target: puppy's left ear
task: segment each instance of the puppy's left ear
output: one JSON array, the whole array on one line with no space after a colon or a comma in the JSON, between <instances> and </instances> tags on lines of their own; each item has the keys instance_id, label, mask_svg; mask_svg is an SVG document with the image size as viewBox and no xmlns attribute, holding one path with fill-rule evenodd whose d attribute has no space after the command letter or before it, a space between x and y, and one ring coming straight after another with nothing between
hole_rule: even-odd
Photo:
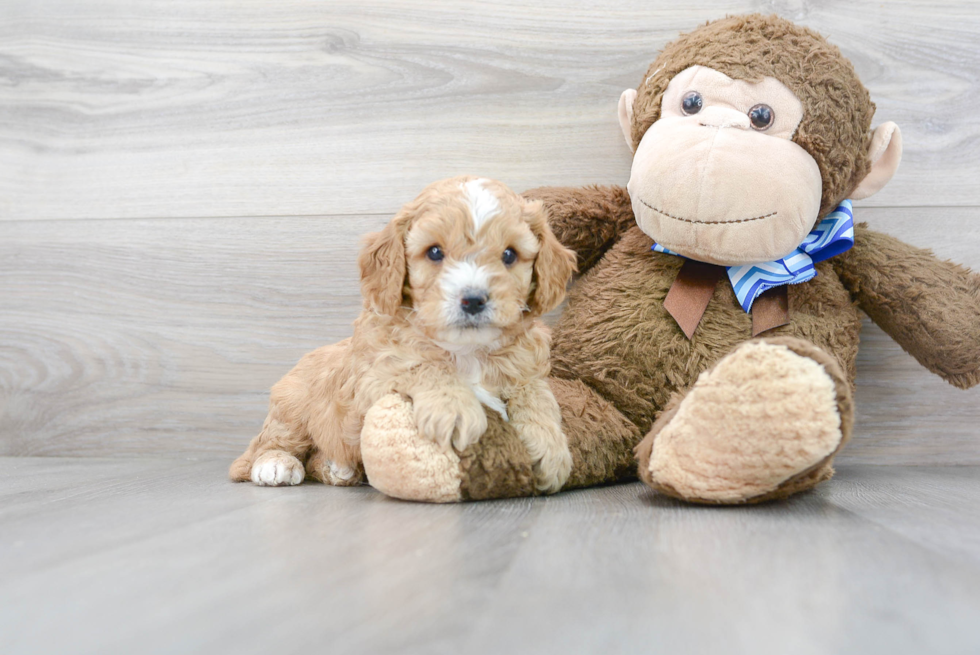
<instances>
[{"instance_id":1,"label":"puppy's left ear","mask_svg":"<svg viewBox=\"0 0 980 655\"><path fill-rule=\"evenodd\" d=\"M406 206L379 232L367 234L359 258L362 294L368 307L384 314L395 315L402 303L407 272L405 240L415 212L413 207Z\"/></svg>"},{"instance_id":2,"label":"puppy's left ear","mask_svg":"<svg viewBox=\"0 0 980 655\"><path fill-rule=\"evenodd\" d=\"M554 235L548 224L548 213L541 200L525 201L524 210L525 219L541 245L534 263L531 295L528 301L529 311L536 316L544 314L557 307L564 298L567 284L577 267L575 253L563 246Z\"/></svg>"}]
</instances>

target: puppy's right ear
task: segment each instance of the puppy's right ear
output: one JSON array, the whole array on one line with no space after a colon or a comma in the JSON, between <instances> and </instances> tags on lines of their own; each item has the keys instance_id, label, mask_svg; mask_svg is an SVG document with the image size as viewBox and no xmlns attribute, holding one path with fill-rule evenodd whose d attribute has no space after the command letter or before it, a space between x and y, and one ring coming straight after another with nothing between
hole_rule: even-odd
<instances>
[{"instance_id":1,"label":"puppy's right ear","mask_svg":"<svg viewBox=\"0 0 980 655\"><path fill-rule=\"evenodd\" d=\"M382 314L395 315L402 303L407 271L405 248L405 241L413 214L406 207L381 231L366 235L359 259L362 293L369 307Z\"/></svg>"},{"instance_id":2,"label":"puppy's right ear","mask_svg":"<svg viewBox=\"0 0 980 655\"><path fill-rule=\"evenodd\" d=\"M540 248L533 265L533 291L527 307L532 314L539 317L557 307L565 297L566 287L577 267L575 253L562 245L554 235L548 224L548 213L543 203L539 200L524 202L524 214L529 226L539 242Z\"/></svg>"}]
</instances>

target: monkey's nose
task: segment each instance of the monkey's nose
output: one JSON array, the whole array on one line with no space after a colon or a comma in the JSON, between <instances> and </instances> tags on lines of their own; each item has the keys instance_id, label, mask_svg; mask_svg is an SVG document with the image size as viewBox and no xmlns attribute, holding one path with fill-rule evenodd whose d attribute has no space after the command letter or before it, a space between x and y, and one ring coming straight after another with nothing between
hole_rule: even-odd
<instances>
[{"instance_id":1,"label":"monkey's nose","mask_svg":"<svg viewBox=\"0 0 980 655\"><path fill-rule=\"evenodd\" d=\"M748 115L739 111L724 107L710 106L705 108L695 116L702 126L720 128L736 128L748 130L751 124Z\"/></svg>"},{"instance_id":2,"label":"monkey's nose","mask_svg":"<svg viewBox=\"0 0 980 655\"><path fill-rule=\"evenodd\" d=\"M486 294L472 294L466 296L461 299L461 307L464 312L470 315L476 315L484 311L488 298Z\"/></svg>"}]
</instances>

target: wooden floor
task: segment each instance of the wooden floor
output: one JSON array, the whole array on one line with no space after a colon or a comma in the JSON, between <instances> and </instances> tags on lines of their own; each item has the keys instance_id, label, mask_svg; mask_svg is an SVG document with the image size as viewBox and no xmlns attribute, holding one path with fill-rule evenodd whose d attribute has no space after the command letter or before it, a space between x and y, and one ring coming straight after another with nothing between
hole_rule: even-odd
<instances>
[{"instance_id":1,"label":"wooden floor","mask_svg":"<svg viewBox=\"0 0 980 655\"><path fill-rule=\"evenodd\" d=\"M50 653L331 653L448 653L687 653L764 654L855 653L976 654L980 647L980 467L846 466L825 486L787 502L748 508L700 508L674 503L637 483L561 494L551 498L434 506L392 501L368 487L344 489L308 483L296 488L263 488L224 481L225 460L0 458L0 651L6 655Z\"/></svg>"}]
</instances>

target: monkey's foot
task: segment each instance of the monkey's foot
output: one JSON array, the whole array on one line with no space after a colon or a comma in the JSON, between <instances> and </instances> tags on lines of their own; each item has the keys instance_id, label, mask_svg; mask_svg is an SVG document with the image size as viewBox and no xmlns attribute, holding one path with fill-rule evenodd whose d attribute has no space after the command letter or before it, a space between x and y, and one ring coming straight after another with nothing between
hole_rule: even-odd
<instances>
[{"instance_id":1,"label":"monkey's foot","mask_svg":"<svg viewBox=\"0 0 980 655\"><path fill-rule=\"evenodd\" d=\"M418 432L411 402L395 393L382 398L367 412L361 434L361 454L369 484L388 496L408 500L443 503L491 498L536 495L531 458L511 427L494 412L488 412L488 430L480 439L460 453L452 449L444 449Z\"/></svg>"},{"instance_id":2,"label":"monkey's foot","mask_svg":"<svg viewBox=\"0 0 980 655\"><path fill-rule=\"evenodd\" d=\"M701 375L686 395L676 395L637 449L640 478L650 486L669 495L692 502L716 504L737 504L782 498L811 487L833 475L832 458L849 437L853 411L849 386L836 360L816 346L800 339L784 337L747 341Z\"/></svg>"},{"instance_id":3,"label":"monkey's foot","mask_svg":"<svg viewBox=\"0 0 980 655\"><path fill-rule=\"evenodd\" d=\"M445 450L433 441L422 436L417 429L411 403L395 393L382 398L367 412L361 434L361 453L369 483L384 494L401 499L432 502L453 502L461 500L459 458L453 450Z\"/></svg>"}]
</instances>

